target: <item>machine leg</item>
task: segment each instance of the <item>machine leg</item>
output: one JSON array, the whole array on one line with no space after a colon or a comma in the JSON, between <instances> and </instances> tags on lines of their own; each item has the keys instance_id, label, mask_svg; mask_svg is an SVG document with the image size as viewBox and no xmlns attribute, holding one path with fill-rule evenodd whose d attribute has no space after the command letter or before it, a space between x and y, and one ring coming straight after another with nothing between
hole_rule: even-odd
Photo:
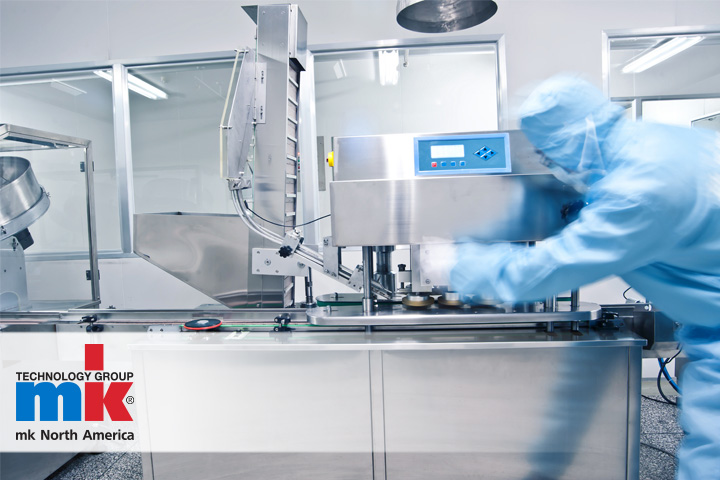
<instances>
[{"instance_id":1,"label":"machine leg","mask_svg":"<svg viewBox=\"0 0 720 480\"><path fill-rule=\"evenodd\" d=\"M374 305L374 300L371 288L371 284L373 276L373 251L372 247L362 247L363 259L363 312L368 313L372 312Z\"/></svg>"}]
</instances>

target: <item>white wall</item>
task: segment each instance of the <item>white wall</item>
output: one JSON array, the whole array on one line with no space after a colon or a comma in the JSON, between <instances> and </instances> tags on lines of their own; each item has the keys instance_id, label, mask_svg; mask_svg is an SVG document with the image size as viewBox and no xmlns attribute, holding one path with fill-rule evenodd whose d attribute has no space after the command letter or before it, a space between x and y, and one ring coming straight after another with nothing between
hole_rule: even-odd
<instances>
[{"instance_id":1,"label":"white wall","mask_svg":"<svg viewBox=\"0 0 720 480\"><path fill-rule=\"evenodd\" d=\"M227 50L253 43L254 25L241 9L241 4L272 3L276 2L198 1L147 1L113 0L81 1L25 1L3 0L0 4L0 69L73 62L105 62L109 60L142 59L155 56ZM720 25L720 2L713 0L498 0L499 12L485 24L460 32L456 35L504 34L506 42L508 93L510 117L537 82L559 71L579 71L597 85L601 85L601 32L605 29L708 25ZM309 24L309 44L340 43L429 36L404 30L395 23L395 0L297 0ZM152 300L165 299L173 306L186 287L179 282L145 270L132 280L129 276L138 274L132 260L123 260L103 274L105 289L102 295L122 307L143 307L151 300L148 285L163 292ZM583 298L601 301L621 301L621 285L612 282L584 290ZM147 296L119 294L115 289L132 281L134 289L148 292ZM109 282L107 274L121 276Z\"/></svg>"},{"instance_id":2,"label":"white wall","mask_svg":"<svg viewBox=\"0 0 720 480\"><path fill-rule=\"evenodd\" d=\"M249 2L206 0L202 1L150 0L43 1L3 0L0 4L0 64L2 68L77 62L146 58L151 56L226 50L253 43L253 23L242 11L241 5L276 3L271 1ZM720 2L712 0L498 0L498 14L483 24L451 35L506 34L508 87L511 106L517 106L528 92L526 87L557 72L570 70L584 73L600 86L601 76L601 31L607 29L710 25L720 25ZM395 22L395 0L296 0L308 21L308 41L310 45L400 38L433 37L401 29Z\"/></svg>"}]
</instances>

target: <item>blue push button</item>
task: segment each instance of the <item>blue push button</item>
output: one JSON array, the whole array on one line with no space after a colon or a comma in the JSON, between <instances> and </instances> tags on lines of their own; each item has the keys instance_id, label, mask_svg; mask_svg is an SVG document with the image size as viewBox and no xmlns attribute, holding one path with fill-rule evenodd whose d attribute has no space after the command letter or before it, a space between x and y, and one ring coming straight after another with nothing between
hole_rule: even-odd
<instances>
[{"instance_id":1,"label":"blue push button","mask_svg":"<svg viewBox=\"0 0 720 480\"><path fill-rule=\"evenodd\" d=\"M460 167L464 167L466 164L466 162L464 161L460 161L459 163Z\"/></svg>"},{"instance_id":2,"label":"blue push button","mask_svg":"<svg viewBox=\"0 0 720 480\"><path fill-rule=\"evenodd\" d=\"M447 162L443 161L442 163L441 161L441 167L445 167L447 166Z\"/></svg>"},{"instance_id":3,"label":"blue push button","mask_svg":"<svg viewBox=\"0 0 720 480\"><path fill-rule=\"evenodd\" d=\"M456 162L455 161L451 161L450 163L451 167L455 167L456 166Z\"/></svg>"}]
</instances>

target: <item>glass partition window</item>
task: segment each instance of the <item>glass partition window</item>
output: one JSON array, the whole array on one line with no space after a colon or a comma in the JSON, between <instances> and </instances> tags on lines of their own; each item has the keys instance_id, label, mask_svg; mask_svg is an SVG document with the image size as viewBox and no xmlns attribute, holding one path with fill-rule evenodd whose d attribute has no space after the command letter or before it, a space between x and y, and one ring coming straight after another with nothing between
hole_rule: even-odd
<instances>
[{"instance_id":1,"label":"glass partition window","mask_svg":"<svg viewBox=\"0 0 720 480\"><path fill-rule=\"evenodd\" d=\"M162 94L155 93L155 98L130 90L129 97L135 209L135 213L149 213L177 211L211 213L234 213L227 186L220 173L219 128L232 71L233 60L200 63L150 66L128 69L130 86L138 79L159 90Z\"/></svg>"},{"instance_id":2,"label":"glass partition window","mask_svg":"<svg viewBox=\"0 0 720 480\"><path fill-rule=\"evenodd\" d=\"M24 77L12 77L0 80L0 122L90 140L93 152L97 233L99 250L120 251L120 229L114 145L112 85L90 71L77 71L69 73L42 74ZM19 154L29 159L40 183L51 195L52 207L34 228L33 235L40 240L29 254L87 252L87 228L84 177L80 165L84 157L79 150L69 150L64 153L35 151Z\"/></svg>"},{"instance_id":3,"label":"glass partition window","mask_svg":"<svg viewBox=\"0 0 720 480\"><path fill-rule=\"evenodd\" d=\"M403 48L388 50L372 50L341 52L315 55L315 77L317 128L318 135L326 137L402 133L456 132L494 130L498 128L496 53L495 44Z\"/></svg>"},{"instance_id":4,"label":"glass partition window","mask_svg":"<svg viewBox=\"0 0 720 480\"><path fill-rule=\"evenodd\" d=\"M627 35L609 36L608 86L610 97L617 102L633 101L635 117L648 121L685 126L704 127L708 125L697 120L720 113L720 32L697 32L688 34L635 36Z\"/></svg>"},{"instance_id":5,"label":"glass partition window","mask_svg":"<svg viewBox=\"0 0 720 480\"><path fill-rule=\"evenodd\" d=\"M698 33L679 35L639 36L626 36L609 39L610 54L609 77L609 92L611 97L654 97L671 95L676 96L681 95L697 97L712 95L720 96L720 32L716 33Z\"/></svg>"}]
</instances>

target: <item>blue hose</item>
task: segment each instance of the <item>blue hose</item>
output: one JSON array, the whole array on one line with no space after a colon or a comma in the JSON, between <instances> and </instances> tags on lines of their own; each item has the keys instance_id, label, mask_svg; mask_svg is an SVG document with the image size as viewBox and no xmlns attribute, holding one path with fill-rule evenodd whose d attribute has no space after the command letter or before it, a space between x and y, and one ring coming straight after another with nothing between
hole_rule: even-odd
<instances>
[{"instance_id":1,"label":"blue hose","mask_svg":"<svg viewBox=\"0 0 720 480\"><path fill-rule=\"evenodd\" d=\"M663 374L666 379L677 393L681 393L680 389L676 383L669 374L666 368L666 366L665 359L661 358L658 358L658 360L661 370Z\"/></svg>"}]
</instances>

